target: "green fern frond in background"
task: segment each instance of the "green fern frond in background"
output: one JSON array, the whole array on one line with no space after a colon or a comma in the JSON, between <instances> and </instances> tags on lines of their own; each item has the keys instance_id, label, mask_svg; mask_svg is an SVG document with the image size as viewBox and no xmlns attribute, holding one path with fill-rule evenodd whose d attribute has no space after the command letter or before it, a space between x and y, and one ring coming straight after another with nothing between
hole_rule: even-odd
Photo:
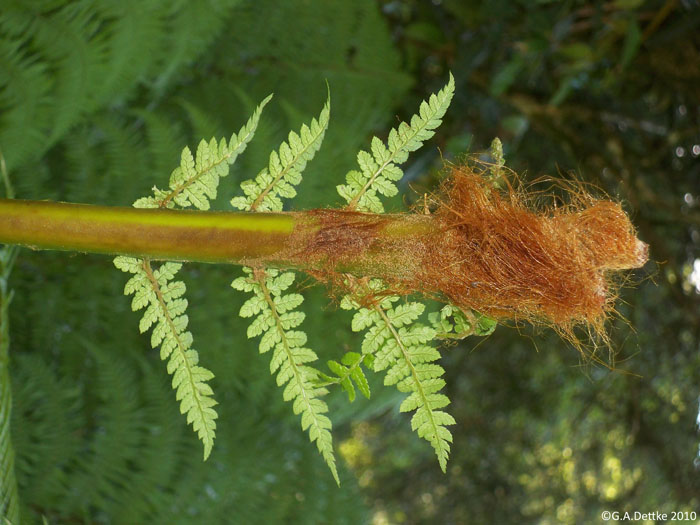
<instances>
[{"instance_id":1,"label":"green fern frond in background","mask_svg":"<svg viewBox=\"0 0 700 525\"><path fill-rule=\"evenodd\" d=\"M451 74L446 86L436 94L431 95L428 101L423 101L420 106L419 113L410 119L410 125L404 122L390 131L386 146L377 136L373 137L371 144L371 153L362 150L358 153L357 158L361 171L351 170L346 176L346 184L337 186L337 191L348 203L348 209L378 213L384 213L384 208L377 193L390 197L399 193L395 183L403 177L403 172L398 165L406 161L410 153L420 148L424 142L434 135L434 130L441 124L441 120L450 104L454 93L454 79Z\"/></svg>"},{"instance_id":2,"label":"green fern frond in background","mask_svg":"<svg viewBox=\"0 0 700 525\"><path fill-rule=\"evenodd\" d=\"M9 348L10 344L9 315L9 307L13 294L9 287L9 278L13 268L19 248L16 246L8 245L0 248L0 516L5 518L12 523L19 522L20 508L15 471L15 453L12 441L13 437L11 430L12 394L9 364L10 360ZM15 197L6 167L4 156L0 150L0 183L4 188L4 195L8 198Z\"/></svg>"},{"instance_id":3,"label":"green fern frond in background","mask_svg":"<svg viewBox=\"0 0 700 525\"><path fill-rule=\"evenodd\" d=\"M293 412L301 415L302 430L309 430L310 441L315 441L336 482L340 483L333 451L330 419L324 414L328 412L328 405L320 398L329 392L315 384L319 372L308 364L318 359L316 353L305 347L307 337L304 332L290 330L299 326L305 318L305 313L296 310L304 300L300 294L281 295L294 281L294 272L280 273L276 270L244 268L247 277L240 277L232 282L232 288L255 294L240 308L241 317L257 316L247 331L249 339L262 335L259 347L260 352L264 353L274 348L270 369L272 374L278 371L276 383L280 386L286 385L283 395L284 401L293 401ZM282 211L283 205L281 198L293 198L296 194L294 187L301 182L303 170L319 149L328 127L330 116L330 94L318 118L314 118L309 125L303 124L299 134L292 131L288 134L288 142L283 142L277 151L271 152L268 167L261 170L254 180L246 180L240 185L246 196L232 198L231 206L248 211Z\"/></svg>"},{"instance_id":4,"label":"green fern frond in background","mask_svg":"<svg viewBox=\"0 0 700 525\"><path fill-rule=\"evenodd\" d=\"M210 0L203 5L193 6L186 2L174 2L166 5L152 0L140 2L54 2L47 5L40 3L8 2L0 18L0 54L11 67L0 69L0 107L3 111L0 127L0 141L7 152L9 168L13 169L36 160L67 133L69 129L90 113L135 97L141 84L151 84L156 91L162 92L170 79L208 46L224 27L226 12L241 0Z\"/></svg>"}]
</instances>

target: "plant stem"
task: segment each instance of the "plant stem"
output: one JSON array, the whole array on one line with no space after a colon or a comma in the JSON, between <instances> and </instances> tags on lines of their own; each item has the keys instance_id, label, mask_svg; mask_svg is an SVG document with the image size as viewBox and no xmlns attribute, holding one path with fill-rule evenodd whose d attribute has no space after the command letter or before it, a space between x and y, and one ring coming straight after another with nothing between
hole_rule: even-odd
<instances>
[{"instance_id":1,"label":"plant stem","mask_svg":"<svg viewBox=\"0 0 700 525\"><path fill-rule=\"evenodd\" d=\"M432 227L428 217L403 214L367 214L337 210L314 210L307 212L266 213L236 212L207 212L161 209L142 209L98 206L57 202L0 199L0 243L17 244L33 248L125 255L149 259L242 264L255 267L280 267L313 270L354 271L385 276L401 266L399 262L405 258L402 241L410 237L430 232Z\"/></svg>"},{"instance_id":2,"label":"plant stem","mask_svg":"<svg viewBox=\"0 0 700 525\"><path fill-rule=\"evenodd\" d=\"M0 242L23 245L32 248L129 255L145 258L192 261L241 263L245 260L268 257L280 250L293 232L296 222L295 217L288 214L255 214L228 212L203 212L162 209L144 209L109 207L44 201L29 201L0 199Z\"/></svg>"}]
</instances>

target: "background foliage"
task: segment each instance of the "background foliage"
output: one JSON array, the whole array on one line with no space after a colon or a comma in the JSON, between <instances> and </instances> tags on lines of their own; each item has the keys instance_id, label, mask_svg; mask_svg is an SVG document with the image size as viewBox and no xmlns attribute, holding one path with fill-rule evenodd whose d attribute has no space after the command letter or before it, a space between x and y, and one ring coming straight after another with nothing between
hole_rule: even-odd
<instances>
[{"instance_id":1,"label":"background foliage","mask_svg":"<svg viewBox=\"0 0 700 525\"><path fill-rule=\"evenodd\" d=\"M4 1L0 16L0 142L18 197L125 205L167 180L184 145L237 130L263 97L274 91L255 139L222 186L214 208L225 209L239 182L257 172L287 133L316 114L330 85L334 110L324 146L306 172L294 208L342 204L334 189L373 133L382 136L444 82L450 69L458 83L455 98L436 137L406 165L407 180L418 192L433 187L440 177L441 159L458 160L466 151L484 151L494 136L501 136L509 166L533 176L571 171L625 201L656 262L634 277L638 287L625 291L620 311L630 322L614 326L617 371L591 366L553 335L500 326L489 339L445 348L443 362L456 425L448 475L442 475L428 446L415 437L397 407L400 397L374 381L372 403L331 398L343 485L340 490L286 406L237 313L244 298L231 293L229 283L239 270L218 266L186 265L180 273L189 290L190 322L204 366L214 371L219 403L218 441L207 464L201 462L201 448L177 412L163 367L122 294L123 278L105 257L22 250L12 273L11 358L14 404L12 427L23 522L36 522L42 514L57 522L249 523L262 522L492 523L497 522L579 523L596 520L602 510L700 510L697 431L700 297L689 280L694 260L700 256L700 30L700 10L696 1L532 2L410 1L368 2L247 1L163 2ZM307 334L323 360L360 347L361 337L349 330L351 314L339 309L318 289L304 289ZM416 197L404 184L391 210Z\"/></svg>"}]
</instances>

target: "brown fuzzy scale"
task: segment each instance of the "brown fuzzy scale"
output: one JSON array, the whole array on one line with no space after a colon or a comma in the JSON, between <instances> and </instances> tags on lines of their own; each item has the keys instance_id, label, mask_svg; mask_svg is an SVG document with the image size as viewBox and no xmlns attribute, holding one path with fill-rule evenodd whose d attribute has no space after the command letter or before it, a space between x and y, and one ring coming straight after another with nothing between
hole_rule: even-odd
<instances>
[{"instance_id":1,"label":"brown fuzzy scale","mask_svg":"<svg viewBox=\"0 0 700 525\"><path fill-rule=\"evenodd\" d=\"M419 276L431 287L441 291L454 303L499 318L510 318L551 325L568 334L575 325L584 324L602 334L602 324L615 305L614 271L640 267L647 261L647 245L638 240L631 222L617 202L594 199L581 188L570 189L571 205L538 210L527 194L510 187L504 191L492 190L488 181L478 174L463 169L455 170L443 189L443 197L436 214L436 219L443 223L447 241L439 244L425 260L434 263Z\"/></svg>"},{"instance_id":2,"label":"brown fuzzy scale","mask_svg":"<svg viewBox=\"0 0 700 525\"><path fill-rule=\"evenodd\" d=\"M306 268L317 278L341 287L348 274L361 278L381 277L388 284L390 293L404 294L419 291L430 296L443 298L464 309L472 309L495 318L546 324L571 337L574 326L582 325L602 335L604 321L613 310L616 296L615 275L618 270L641 267L647 261L647 245L638 240L631 222L618 203L593 198L580 186L567 189L571 203L562 207L537 208L533 195L509 185L506 190L496 190L488 179L466 167L454 168L435 199L438 208L431 214L397 214L379 215L337 210L317 210L299 214L303 219L291 245L280 257Z\"/></svg>"}]
</instances>

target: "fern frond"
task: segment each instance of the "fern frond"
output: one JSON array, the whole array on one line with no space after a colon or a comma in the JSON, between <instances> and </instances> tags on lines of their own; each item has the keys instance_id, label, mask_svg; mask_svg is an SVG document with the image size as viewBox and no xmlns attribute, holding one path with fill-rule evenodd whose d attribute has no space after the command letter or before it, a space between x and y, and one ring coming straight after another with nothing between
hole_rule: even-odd
<instances>
[{"instance_id":1,"label":"fern frond","mask_svg":"<svg viewBox=\"0 0 700 525\"><path fill-rule=\"evenodd\" d=\"M394 306L400 297L390 296L367 308L362 307L349 296L345 296L341 302L341 308L358 310L353 317L352 326L353 331L367 330L362 345L362 354L374 354L374 371L386 371L384 385L396 385L399 391L411 394L401 402L400 412L415 412L411 421L412 430L431 444L435 450L441 469L445 471L453 435L446 426L455 424L454 418L442 409L450 403L448 397L438 392L446 385L443 379L444 369L436 363L440 356L439 352L428 343L436 337L435 329L416 322L426 306L415 301ZM380 280L369 283L372 288L382 287Z\"/></svg>"},{"instance_id":2,"label":"fern frond","mask_svg":"<svg viewBox=\"0 0 700 525\"><path fill-rule=\"evenodd\" d=\"M253 296L245 302L240 311L241 317L256 317L246 331L249 338L261 336L259 347L261 354L274 349L270 367L271 373L277 372L277 385L285 387L283 395L285 401L293 401L293 412L301 417L302 430L309 430L310 441L314 441L338 484L339 480L333 451L330 419L324 414L328 412L327 404L319 398L329 392L325 388L317 386L319 372L308 364L318 360L316 353L305 347L307 336L303 331L292 330L300 325L306 316L303 312L294 310L304 301L300 294L283 294L291 285L295 277L293 272L280 273L275 269L262 270L243 267L246 276L238 278L232 282L232 288L247 292L253 292ZM301 174L306 165L320 148L329 122L330 112L330 95L318 118L312 120L310 125L303 124L299 134L290 131L287 141L280 145L279 152L273 151L270 156L268 166L259 173L256 178L244 181L241 185L245 195L232 199L231 206L247 211L281 211L283 207L282 197L290 198L296 195L295 185L301 182Z\"/></svg>"},{"instance_id":3,"label":"fern frond","mask_svg":"<svg viewBox=\"0 0 700 525\"><path fill-rule=\"evenodd\" d=\"M337 191L348 203L347 209L369 212L384 213L384 207L376 193L389 197L396 195L399 191L395 183L403 177L403 172L398 165L406 161L410 152L419 149L423 143L434 135L434 130L441 124L441 120L450 104L454 93L454 79L451 73L446 86L436 94L432 94L428 100L421 103L418 114L412 116L409 123L401 122L398 128L391 129L386 146L376 135L371 141L371 153L361 149L357 156L360 171L352 170L346 176L346 184L337 186Z\"/></svg>"},{"instance_id":4,"label":"fern frond","mask_svg":"<svg viewBox=\"0 0 700 525\"><path fill-rule=\"evenodd\" d=\"M320 397L328 393L327 389L315 385L319 372L306 364L319 359L314 351L306 347L307 335L302 331L294 330L304 321L305 313L295 310L303 301L303 297L297 293L283 294L293 283L295 277L293 272L281 273L277 270L254 270L244 268L245 275L232 281L232 288L246 292L252 292L253 296L244 303L240 310L241 317L255 317L247 332L249 338L261 336L259 347L260 353L273 352L270 364L270 372L277 375L277 386L285 386L283 393L284 400L293 402L293 410L296 415L301 414L301 424L303 431L308 429L310 440L314 441L338 484L339 480L332 446L331 421L326 415L329 407Z\"/></svg>"},{"instance_id":5,"label":"fern frond","mask_svg":"<svg viewBox=\"0 0 700 525\"><path fill-rule=\"evenodd\" d=\"M204 460L208 458L212 448L215 435L217 413L212 407L217 404L213 397L213 392L207 382L215 376L208 370L198 365L199 357L197 351L192 348L192 334L187 330L188 318L186 314L187 300L183 298L186 288L183 282L173 280L182 265L178 263L167 262L154 272L149 261L130 257L119 256L115 258L114 263L117 268L125 272L134 274L125 285L125 295L134 295L132 302L132 311L146 309L138 327L142 334L152 327L151 344L153 348L160 347L161 360L168 360L167 371L173 376L172 386L176 391L176 398L180 403L181 414L187 414L187 422L193 426L204 446Z\"/></svg>"},{"instance_id":6,"label":"fern frond","mask_svg":"<svg viewBox=\"0 0 700 525\"><path fill-rule=\"evenodd\" d=\"M244 181L241 186L245 196L234 197L231 201L231 205L235 208L246 211L281 211L283 207L281 198L292 198L296 196L295 186L301 182L301 175L308 162L313 158L320 147L329 123L330 113L330 94L318 118L313 118L309 126L303 124L299 134L291 131L288 136L288 141L281 144L278 151L273 151L270 156L268 166L262 170L255 178Z\"/></svg>"},{"instance_id":7,"label":"fern frond","mask_svg":"<svg viewBox=\"0 0 700 525\"><path fill-rule=\"evenodd\" d=\"M182 150L180 165L172 172L169 183L169 192L154 187L154 196L140 199L133 204L137 208L172 208L176 205L184 208L192 206L200 210L208 210L210 206L209 201L216 198L219 179L228 175L229 167L246 148L255 133L263 108L273 96L269 94L257 107L247 122L238 132L233 134L228 142L223 138L219 141L213 137L209 142L201 140L194 156L188 146Z\"/></svg>"}]
</instances>

